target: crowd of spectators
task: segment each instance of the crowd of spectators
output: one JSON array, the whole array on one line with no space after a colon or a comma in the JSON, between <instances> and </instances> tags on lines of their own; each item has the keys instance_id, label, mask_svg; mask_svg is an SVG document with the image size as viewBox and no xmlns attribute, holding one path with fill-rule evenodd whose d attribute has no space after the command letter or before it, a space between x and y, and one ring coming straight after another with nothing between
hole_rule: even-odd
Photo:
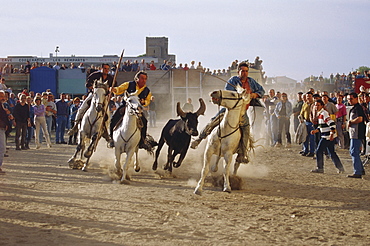
<instances>
[{"instance_id":1,"label":"crowd of spectators","mask_svg":"<svg viewBox=\"0 0 370 246\"><path fill-rule=\"evenodd\" d=\"M182 70L196 69L210 75L215 76L230 76L231 71L236 69L238 64L238 60L234 60L228 68L220 69L216 69L212 70L203 66L201 62L196 63L195 61L191 61L189 66L188 63L179 63L178 65L170 60L166 60L161 64L156 66L155 62L153 60L149 63L144 60L146 59L141 59L141 61L137 60L132 61L128 60L124 61L119 68L117 68L118 64L114 61L111 67L111 72L114 74L117 70L120 72L137 72L143 70L162 70L166 71L175 69ZM11 64L5 64L0 71L1 75L23 73L25 74L30 73L31 70L40 67L48 67L57 70L75 69L78 68L86 71L87 75L102 69L100 67L93 64L87 67L85 67L84 63L80 63L77 65L73 62L67 65L56 62L54 65L49 62L45 62L41 63L37 62L31 64L28 60L25 65L19 65L21 66L16 68ZM262 71L262 60L257 56L254 63L250 63L250 67L257 69Z\"/></svg>"},{"instance_id":2,"label":"crowd of spectators","mask_svg":"<svg viewBox=\"0 0 370 246\"><path fill-rule=\"evenodd\" d=\"M295 134L295 142L303 145L300 154L305 157L313 158L317 160L317 168L310 170L315 173L324 173L323 157L324 153L328 159L331 158L339 173L343 173L344 169L334 149L349 149L354 165L354 174L347 176L351 178L361 178L365 172L359 156L367 154L368 145L366 141L366 137L370 137L366 131L365 125L370 119L370 93L363 88L359 94L354 93L344 93L341 91L329 93L326 91L316 91L312 87L307 93L299 92L297 95L297 100L288 100L288 94L270 89L267 95L262 98L265 105L265 109L264 113L266 129L266 145L278 148L282 148L282 135L285 131L286 138L285 142L287 148L291 147L290 122L292 121Z\"/></svg>"}]
</instances>

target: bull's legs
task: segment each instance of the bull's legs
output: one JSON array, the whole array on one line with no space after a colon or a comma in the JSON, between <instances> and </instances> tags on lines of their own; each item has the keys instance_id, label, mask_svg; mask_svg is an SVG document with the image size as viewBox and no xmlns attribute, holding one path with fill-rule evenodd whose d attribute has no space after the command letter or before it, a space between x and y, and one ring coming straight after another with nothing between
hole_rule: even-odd
<instances>
[{"instance_id":1,"label":"bull's legs","mask_svg":"<svg viewBox=\"0 0 370 246\"><path fill-rule=\"evenodd\" d=\"M187 149L185 150L181 153L179 158L177 162L173 162L173 166L176 168L180 167L182 163L182 162L184 159L186 155L187 151Z\"/></svg>"},{"instance_id":2,"label":"bull's legs","mask_svg":"<svg viewBox=\"0 0 370 246\"><path fill-rule=\"evenodd\" d=\"M156 170L158 166L158 158L161 150L164 144L164 139L165 138L161 137L159 143L158 142L158 147L155 154L155 160L152 167L152 170Z\"/></svg>"},{"instance_id":3,"label":"bull's legs","mask_svg":"<svg viewBox=\"0 0 370 246\"><path fill-rule=\"evenodd\" d=\"M173 152L175 152L169 145L168 149L167 158L167 162L164 167L164 170L168 170L171 174L172 170L172 165L175 157L175 153Z\"/></svg>"},{"instance_id":4,"label":"bull's legs","mask_svg":"<svg viewBox=\"0 0 370 246\"><path fill-rule=\"evenodd\" d=\"M224 166L224 170L223 174L224 180L224 186L223 191L230 193L231 193L231 188L229 179L230 175L230 165L232 161L233 154L231 153L225 153L224 158L225 161Z\"/></svg>"},{"instance_id":5,"label":"bull's legs","mask_svg":"<svg viewBox=\"0 0 370 246\"><path fill-rule=\"evenodd\" d=\"M207 148L204 157L204 162L203 167L201 173L201 177L195 189L194 193L198 195L202 195L202 191L205 179L208 174L209 171L210 161L213 154L214 153Z\"/></svg>"}]
</instances>

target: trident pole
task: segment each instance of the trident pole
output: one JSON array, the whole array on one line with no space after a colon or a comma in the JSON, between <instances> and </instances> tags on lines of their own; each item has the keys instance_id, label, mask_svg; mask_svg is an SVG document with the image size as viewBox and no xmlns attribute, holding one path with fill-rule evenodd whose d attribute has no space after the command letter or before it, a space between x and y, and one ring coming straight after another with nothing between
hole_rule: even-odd
<instances>
[{"instance_id":1,"label":"trident pole","mask_svg":"<svg viewBox=\"0 0 370 246\"><path fill-rule=\"evenodd\" d=\"M116 80L118 73L118 71L120 67L124 53L125 50L123 49L119 60L117 68L115 72L112 84L111 88L110 86L108 97L106 99L107 101L104 109L103 116L103 121L99 128L98 135L96 139L96 141L94 141L93 150L93 152L95 152L97 145L98 142L101 137L104 124L103 123L106 116L109 105L109 102L111 98L112 94L112 90L115 86L116 84Z\"/></svg>"}]
</instances>

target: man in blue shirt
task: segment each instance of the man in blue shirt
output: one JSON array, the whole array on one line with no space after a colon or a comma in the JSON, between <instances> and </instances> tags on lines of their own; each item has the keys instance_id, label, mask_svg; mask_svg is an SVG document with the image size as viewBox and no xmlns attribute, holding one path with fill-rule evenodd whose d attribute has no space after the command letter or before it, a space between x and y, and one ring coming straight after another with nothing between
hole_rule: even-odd
<instances>
[{"instance_id":1,"label":"man in blue shirt","mask_svg":"<svg viewBox=\"0 0 370 246\"><path fill-rule=\"evenodd\" d=\"M67 123L68 117L68 112L69 106L67 102L65 101L66 97L67 96L63 93L60 94L60 99L56 104L57 111L56 126L56 144L67 144L64 139L64 135Z\"/></svg>"},{"instance_id":2,"label":"man in blue shirt","mask_svg":"<svg viewBox=\"0 0 370 246\"><path fill-rule=\"evenodd\" d=\"M248 63L242 61L238 66L238 76L234 76L229 79L225 86L225 90L236 91L236 85L238 85L245 89L251 96L252 100L256 100L257 98L261 98L265 92L262 86L256 82L253 78L248 77L249 67ZM206 127L202 130L198 138L191 143L191 148L195 149L200 143L204 139L210 134L215 126L221 121L223 116L226 109L222 108ZM242 135L243 137L242 141L244 146L248 146L249 137L250 131L249 119L246 113L249 105L245 108L245 113L240 123L240 127L243 133ZM244 151L242 153L238 151L238 155L237 160L240 163L247 163L249 162Z\"/></svg>"}]
</instances>

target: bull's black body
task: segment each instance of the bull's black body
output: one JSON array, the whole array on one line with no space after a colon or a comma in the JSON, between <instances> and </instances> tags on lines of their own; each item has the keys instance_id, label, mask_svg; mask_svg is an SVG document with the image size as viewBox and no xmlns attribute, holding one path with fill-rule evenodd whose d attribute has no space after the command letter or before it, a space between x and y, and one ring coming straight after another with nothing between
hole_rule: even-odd
<instances>
[{"instance_id":1,"label":"bull's black body","mask_svg":"<svg viewBox=\"0 0 370 246\"><path fill-rule=\"evenodd\" d=\"M165 170L172 172L172 166L178 168L182 163L185 157L188 150L190 144L191 136L197 136L198 134L197 128L198 124L198 113L185 113L184 116L177 120L169 120L162 130L161 136L159 142L158 147L155 154L155 160L152 169L156 170L158 165L157 160L164 143L168 145L167 163L164 167ZM175 157L179 154L181 154L177 162L174 162Z\"/></svg>"}]
</instances>

